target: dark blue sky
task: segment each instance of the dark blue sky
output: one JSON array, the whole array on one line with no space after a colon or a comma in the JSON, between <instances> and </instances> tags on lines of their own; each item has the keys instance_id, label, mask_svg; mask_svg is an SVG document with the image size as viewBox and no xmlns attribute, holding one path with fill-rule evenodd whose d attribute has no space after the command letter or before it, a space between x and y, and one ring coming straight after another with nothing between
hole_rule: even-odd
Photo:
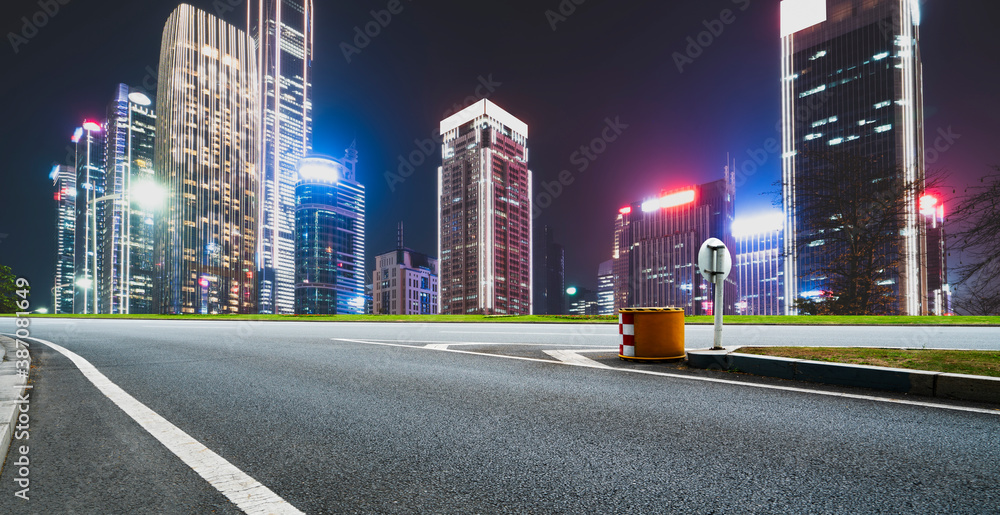
<instances>
[{"instance_id":1,"label":"dark blue sky","mask_svg":"<svg viewBox=\"0 0 1000 515\"><path fill-rule=\"evenodd\" d=\"M740 169L770 138L778 138L779 100L778 0L618 1L586 0L562 21L545 15L571 0L520 0L503 2L402 0L402 9L348 64L339 45L353 40L356 29L373 20L369 11L386 9L389 0L339 2L316 0L315 152L339 156L355 137L360 154L358 177L368 188L368 258L394 246L396 222L405 221L407 246L430 253L435 251L437 149L402 182L389 186L384 173L397 171L400 156L422 158L419 141L432 137L441 118L492 78L491 99L529 125L530 167L535 175L536 196L565 169L574 179L536 218L536 243L543 224L551 225L567 253L567 283L595 287L597 263L610 257L613 221L618 207L666 189L719 179L729 152ZM176 1L70 0L15 52L8 33L21 33L23 15L30 19L40 11L37 0L5 0L0 10L0 65L4 71L0 92L6 123L0 143L3 157L0 214L0 261L31 280L39 292L51 288L54 263L54 206L48 173L53 164L64 162L71 131L86 117L101 117L118 82L142 85L157 67L161 30ZM932 147L941 131L958 135L928 168L952 172L952 183L960 187L998 163L1000 43L993 34L999 8L987 0L928 0L923 3L922 49L924 64L927 144ZM768 192L781 173L777 154L756 153L765 160L737 191L737 217L772 208ZM727 9L733 11L731 22L680 72L673 58ZM601 135L609 118L627 126L582 173L572 154ZM245 3L222 16L241 27L245 24ZM230 0L190 2L211 12ZM35 306L51 304L47 294L34 298Z\"/></svg>"}]
</instances>

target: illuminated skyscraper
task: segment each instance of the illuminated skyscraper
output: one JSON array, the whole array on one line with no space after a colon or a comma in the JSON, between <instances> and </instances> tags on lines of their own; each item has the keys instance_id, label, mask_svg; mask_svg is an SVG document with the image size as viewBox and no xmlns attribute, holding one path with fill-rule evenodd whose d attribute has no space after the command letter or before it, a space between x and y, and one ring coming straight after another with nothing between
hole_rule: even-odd
<instances>
[{"instance_id":1,"label":"illuminated skyscraper","mask_svg":"<svg viewBox=\"0 0 1000 515\"><path fill-rule=\"evenodd\" d=\"M318 156L309 156L301 160L298 167L299 180L296 187L295 262L295 312L301 314L364 314L366 309L365 234L365 187L356 181L357 152L352 144L342 160Z\"/></svg>"},{"instance_id":2,"label":"illuminated skyscraper","mask_svg":"<svg viewBox=\"0 0 1000 515\"><path fill-rule=\"evenodd\" d=\"M820 296L825 289L825 278L818 268L837 250L826 243L823 235L808 231L797 216L804 208L799 204L800 188L810 180L811 166L801 153L802 149L834 150L875 159L880 170L900 170L896 176L873 178L873 188L915 185L921 185L924 178L924 154L922 76L919 43L920 8L918 0L785 0L781 1L783 198L785 209L785 295L787 312L794 312L794 300L803 296ZM898 224L899 243L885 252L899 252L899 270L887 273L886 282L894 286L900 314L921 315L927 311L924 293L923 231L914 194L906 194L906 214Z\"/></svg>"},{"instance_id":3,"label":"illuminated skyscraper","mask_svg":"<svg viewBox=\"0 0 1000 515\"><path fill-rule=\"evenodd\" d=\"M166 189L165 206L155 218L158 311L162 313L257 313L257 280L256 270L259 154L258 133L260 114L257 94L257 72L253 44L244 32L204 11L185 4L178 7L167 20L161 45L156 110L157 115L154 169L157 182Z\"/></svg>"},{"instance_id":4,"label":"illuminated skyscraper","mask_svg":"<svg viewBox=\"0 0 1000 515\"><path fill-rule=\"evenodd\" d=\"M248 0L248 33L256 42L261 118L261 138L262 201L260 208L259 266L260 270L260 313L292 313L295 305L295 263L294 248L296 167L300 159L312 151L312 112L313 0Z\"/></svg>"},{"instance_id":5,"label":"illuminated skyscraper","mask_svg":"<svg viewBox=\"0 0 1000 515\"><path fill-rule=\"evenodd\" d=\"M104 215L105 203L99 200L105 195L106 180L104 166L104 129L99 122L87 120L83 123L82 128L74 134L76 160L75 167L77 174L76 220L75 251L75 278L76 292L74 306L75 312L79 314L90 314L99 313L98 280L102 264L99 239L104 230L105 219Z\"/></svg>"},{"instance_id":6,"label":"illuminated skyscraper","mask_svg":"<svg viewBox=\"0 0 1000 515\"><path fill-rule=\"evenodd\" d=\"M782 212L775 212L748 218L741 218L734 220L732 228L733 238L736 246L733 250L733 269L739 283L739 314L750 315L784 315L784 280L782 251L783 247L783 226L784 218Z\"/></svg>"},{"instance_id":7,"label":"illuminated skyscraper","mask_svg":"<svg viewBox=\"0 0 1000 515\"><path fill-rule=\"evenodd\" d=\"M531 189L531 173L528 169L527 125L488 100L482 100L441 121L443 164L438 173L439 255L441 314L530 314L532 310L532 222L530 209Z\"/></svg>"},{"instance_id":8,"label":"illuminated skyscraper","mask_svg":"<svg viewBox=\"0 0 1000 515\"><path fill-rule=\"evenodd\" d=\"M614 257L614 310L633 307L675 307L684 309L686 315L706 315L714 312L711 284L703 278L697 265L699 249L706 240L713 237L722 240L733 253L734 246L731 233L735 205L733 177L726 168L725 179L701 185L663 192L655 197L623 207L616 218ZM736 277L733 273L725 281L723 314L735 314L738 301Z\"/></svg>"},{"instance_id":9,"label":"illuminated skyscraper","mask_svg":"<svg viewBox=\"0 0 1000 515\"><path fill-rule=\"evenodd\" d=\"M599 309L598 315L615 315L614 304L614 277L613 268L614 260L608 260L600 263L598 270L598 289L597 294Z\"/></svg>"},{"instance_id":10,"label":"illuminated skyscraper","mask_svg":"<svg viewBox=\"0 0 1000 515\"><path fill-rule=\"evenodd\" d=\"M56 266L53 291L53 314L74 314L75 254L76 210L76 172L74 166L59 165L52 168L50 175L55 189L54 198L56 205Z\"/></svg>"},{"instance_id":11,"label":"illuminated skyscraper","mask_svg":"<svg viewBox=\"0 0 1000 515\"><path fill-rule=\"evenodd\" d=\"M153 235L156 200L157 191L153 168L156 119L150 97L124 84L120 84L108 111L105 164L107 175L106 193L115 197L106 200L101 247L102 263L99 284L100 295L99 312L104 313L144 314L153 312L153 244Z\"/></svg>"}]
</instances>

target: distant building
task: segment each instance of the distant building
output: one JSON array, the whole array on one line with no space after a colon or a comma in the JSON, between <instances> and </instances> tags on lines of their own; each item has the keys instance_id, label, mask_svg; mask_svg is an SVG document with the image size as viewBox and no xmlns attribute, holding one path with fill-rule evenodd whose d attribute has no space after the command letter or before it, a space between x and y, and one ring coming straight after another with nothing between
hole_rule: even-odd
<instances>
[{"instance_id":1,"label":"distant building","mask_svg":"<svg viewBox=\"0 0 1000 515\"><path fill-rule=\"evenodd\" d=\"M823 164L809 158L805 150L832 150L872 158L883 176L866 178L884 193L893 194L890 188L922 183L925 177L922 66L919 39L922 3L914 0L783 0L780 4L783 203L785 210L785 288L786 310L794 314L797 297L817 297L827 290L827 276L821 269L831 256L843 253L821 234L806 227L800 214L810 206L803 204L806 188L815 188L810 179ZM883 250L887 253L899 252L899 270L888 271L882 281L893 288L900 315L926 315L923 254L924 234L919 218L916 194L906 199L906 212L897 227L898 242Z\"/></svg>"},{"instance_id":2,"label":"distant building","mask_svg":"<svg viewBox=\"0 0 1000 515\"><path fill-rule=\"evenodd\" d=\"M926 233L927 295L927 302L929 314L938 316L952 314L951 303L951 289L948 279L945 222L944 204L937 197L930 195L925 195L920 200L920 212L923 219Z\"/></svg>"},{"instance_id":3,"label":"distant building","mask_svg":"<svg viewBox=\"0 0 1000 515\"><path fill-rule=\"evenodd\" d=\"M261 261L259 307L261 313L292 313L295 307L295 189L298 178L296 168L300 159L312 151L312 65L314 53L313 0L255 0L248 2L248 35L256 44L260 111L261 177L259 257Z\"/></svg>"},{"instance_id":4,"label":"distant building","mask_svg":"<svg viewBox=\"0 0 1000 515\"><path fill-rule=\"evenodd\" d=\"M586 288L575 288L575 292L569 295L568 298L570 303L568 311L570 315L590 315L592 316L600 314L600 309L597 292Z\"/></svg>"},{"instance_id":5,"label":"distant building","mask_svg":"<svg viewBox=\"0 0 1000 515\"><path fill-rule=\"evenodd\" d=\"M396 249L376 256L373 277L373 296L374 314L414 315L419 314L438 314L438 260L425 254L406 248L403 244L401 223Z\"/></svg>"},{"instance_id":6,"label":"distant building","mask_svg":"<svg viewBox=\"0 0 1000 515\"><path fill-rule=\"evenodd\" d=\"M623 207L619 212L615 222L614 273L614 309L633 307L675 307L684 309L686 315L706 315L714 312L711 284L703 278L697 266L697 254L703 242L712 237L722 240L732 251L734 244L730 233L734 212L734 179L726 167L725 179L705 184L662 192L658 195ZM736 277L732 273L724 285L724 314L736 314L738 301Z\"/></svg>"},{"instance_id":7,"label":"distant building","mask_svg":"<svg viewBox=\"0 0 1000 515\"><path fill-rule=\"evenodd\" d=\"M555 243L553 233L550 227L544 226L545 246L545 288L544 293L546 314L564 314L566 309L565 284L565 253L562 245Z\"/></svg>"},{"instance_id":8,"label":"distant building","mask_svg":"<svg viewBox=\"0 0 1000 515\"><path fill-rule=\"evenodd\" d=\"M99 313L99 280L102 261L100 235L104 233L106 203L100 200L105 196L106 180L104 157L105 145L104 128L99 122L88 120L83 123L81 129L74 133L75 151L75 162L77 193L75 204L76 213L75 258L75 277L76 292L74 304L75 312L79 314L92 314Z\"/></svg>"},{"instance_id":9,"label":"distant building","mask_svg":"<svg viewBox=\"0 0 1000 515\"><path fill-rule=\"evenodd\" d=\"M53 314L74 314L74 308L76 212L76 199L77 195L76 180L76 172L74 166L59 165L52 168L50 175L55 189L54 198L56 205L56 263L53 292Z\"/></svg>"},{"instance_id":10,"label":"distant building","mask_svg":"<svg viewBox=\"0 0 1000 515\"><path fill-rule=\"evenodd\" d=\"M614 259L600 263L598 270L598 289L597 293L598 303L598 314L603 315L615 315L614 300Z\"/></svg>"},{"instance_id":11,"label":"distant building","mask_svg":"<svg viewBox=\"0 0 1000 515\"><path fill-rule=\"evenodd\" d=\"M143 93L124 84L119 84L114 98L109 106L106 139L105 167L107 180L106 194L114 196L106 201L101 239L100 301L99 312L117 314L153 314L154 305L153 286L154 274L154 222L159 192L154 176L155 132L156 119L150 98Z\"/></svg>"},{"instance_id":12,"label":"distant building","mask_svg":"<svg viewBox=\"0 0 1000 515\"><path fill-rule=\"evenodd\" d=\"M784 315L784 281L782 252L783 246L783 213L777 212L773 214L749 218L741 218L733 221L732 232L736 247L733 253L734 271L739 283L739 298L738 313L746 315Z\"/></svg>"},{"instance_id":13,"label":"distant building","mask_svg":"<svg viewBox=\"0 0 1000 515\"><path fill-rule=\"evenodd\" d=\"M439 258L441 283L441 314L530 314L532 310L532 250L531 173L528 168L527 125L490 101L484 99L443 120L440 125L443 162L438 175Z\"/></svg>"},{"instance_id":14,"label":"distant building","mask_svg":"<svg viewBox=\"0 0 1000 515\"><path fill-rule=\"evenodd\" d=\"M365 187L356 181L357 152L353 144L341 160L318 156L308 156L300 161L298 167L299 178L295 191L296 203L295 222L295 312L301 314L365 314L366 279L365 267Z\"/></svg>"},{"instance_id":15,"label":"distant building","mask_svg":"<svg viewBox=\"0 0 1000 515\"><path fill-rule=\"evenodd\" d=\"M168 17L162 37L156 105L156 135L154 167L157 183L166 189L166 205L155 219L157 312L168 314L257 314L257 270L260 156L258 135L260 118L254 45L245 32L200 9L183 3Z\"/></svg>"}]
</instances>

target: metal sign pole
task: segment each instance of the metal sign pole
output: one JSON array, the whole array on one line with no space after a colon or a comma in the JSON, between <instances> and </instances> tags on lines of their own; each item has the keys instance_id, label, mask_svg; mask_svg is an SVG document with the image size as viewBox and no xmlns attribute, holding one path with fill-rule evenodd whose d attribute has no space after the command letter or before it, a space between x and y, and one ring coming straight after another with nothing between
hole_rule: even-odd
<instances>
[{"instance_id":1,"label":"metal sign pole","mask_svg":"<svg viewBox=\"0 0 1000 515\"><path fill-rule=\"evenodd\" d=\"M713 349L723 349L722 342L723 314L723 288L725 274L716 272L714 276L714 301L713 305L714 321L714 344ZM713 249L715 254L715 261L717 264L716 270L721 270L723 267L723 260L722 256L725 251L725 247Z\"/></svg>"}]
</instances>

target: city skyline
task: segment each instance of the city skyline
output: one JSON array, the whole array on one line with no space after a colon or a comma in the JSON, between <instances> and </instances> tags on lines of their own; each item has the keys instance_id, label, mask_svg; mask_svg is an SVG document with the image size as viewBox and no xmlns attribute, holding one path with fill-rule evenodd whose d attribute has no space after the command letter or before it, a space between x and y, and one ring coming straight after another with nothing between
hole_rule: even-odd
<instances>
[{"instance_id":1,"label":"city skyline","mask_svg":"<svg viewBox=\"0 0 1000 515\"><path fill-rule=\"evenodd\" d=\"M737 40L743 39L762 51L753 53L759 61L747 77L762 76L753 82L757 87L715 88L715 91L745 91L744 99L770 99L772 105L747 115L747 108L732 109L732 103L714 101L699 103L697 111L692 107L678 109L677 113L693 112L704 113L695 118L687 117L685 124L679 121L650 124L635 107L639 101L625 102L621 92L609 89L588 103L566 90L556 103L565 110L567 105L586 107L586 116L581 112L566 117L557 115L554 108L543 108L529 97L537 91L552 95L541 81L534 84L518 74L516 69L496 52L484 51L480 64L464 67L462 72L480 69L463 80L458 71L420 84L441 84L446 91L433 95L430 103L440 105L445 112L466 97L487 93L507 108L525 115L533 126L536 119L542 122L541 136L543 144L533 144L532 167L537 174L535 195L544 192L538 185L556 180L561 169L569 169L574 175L574 183L565 186L562 194L553 200L550 207L540 209L536 227L544 221L555 228L566 246L567 283L596 287L593 270L610 252L601 241L596 241L582 228L594 225L609 228L607 212L608 207L622 204L647 192L672 187L684 175L696 175L695 182L708 180L718 166L695 165L691 162L716 163L722 160L721 153L730 150L739 157L737 172L750 171L743 164L760 149L766 149L765 141L778 135L770 125L778 119L773 107L777 105L774 76L764 72L776 67L774 55L768 49L778 49L773 37L777 32L777 7L752 3L746 11L740 11L737 3L720 2L717 6L682 9L675 30L653 38L652 32L636 21L641 10L652 16L659 12L658 7L633 4L621 8L619 19L629 22L617 25L621 34L631 34L637 42L610 47L618 52L636 50L659 55L660 69L650 72L647 64L658 60L638 58L619 64L622 90L646 93L650 90L629 79L644 69L652 78L649 82L662 86L666 84L689 94L672 95L690 99L690 92L727 64L726 55L733 55ZM330 74L346 72L347 78L334 84L347 86L346 82L353 81L365 84L338 89L329 87L330 76L326 75L328 94L340 104L331 108L332 100L325 100L325 107L317 106L317 121L323 125L324 142L338 141L329 135L334 134L348 141L358 131L359 145L373 159L358 174L369 187L369 205L384 206L369 223L369 239L372 248L382 248L393 239L393 225L403 212L412 212L423 221L411 224L410 238L415 248L433 249L433 235L428 233L427 225L433 226L433 207L428 208L425 194L435 161L434 152L423 156L426 163L414 165L415 171L392 191L383 179L385 172L396 172L400 164L399 158L414 164L422 149L415 141L423 140L429 132L412 128L435 123L442 113L426 112L431 108L421 106L399 111L400 99L383 94L357 95L357 91L369 87L367 71L381 60L393 59L393 48L400 49L398 41L412 35L413 25L429 13L419 11L415 5L402 4L406 7L382 32L346 63L339 43L352 41L354 26L363 27L371 18L365 10L327 7L329 11L358 14L345 16L341 27L329 22L316 23L337 35L318 33L319 58ZM527 10L523 16L512 17L542 30L531 42L564 49L559 55L574 56L573 52L555 43L561 38L578 43L580 35L598 23L596 19L607 7L586 5L577 7L577 11L552 31L541 7ZM935 148L936 164L958 159L959 152L950 148L966 148L960 153L966 155L979 145L976 141L985 137L946 119L937 124L929 115L927 123L928 148ZM765 162L754 175L743 175L744 184L737 187L737 217L766 208L770 198L755 194L772 189L769 182L777 177L777 156L764 150ZM700 55L679 74L671 55L676 52L685 53L689 34L695 42L706 26L701 23L712 19L723 8L732 8L738 18L713 44L705 47ZM83 93L96 81L91 78L73 86L73 99L59 101L81 111L89 111L100 117L108 83L143 84L147 72L141 64L136 64L135 69L103 78L103 94L91 96ZM606 118L628 126L619 141L607 142L605 152L596 155L585 172L576 172L575 148L600 136ZM45 127L60 136L44 144L51 148L42 167L22 166L36 184L45 182L45 174L64 152L61 147L74 126L87 116L62 115L65 125L59 128ZM945 6L928 1L922 31L925 68L930 68L932 58L936 53L938 70L949 65L940 58L945 52L946 38L929 36L927 26L933 24L941 14L950 14ZM390 138L371 137L383 129L381 125L349 114L340 118L328 114L352 110L343 106L351 103L361 104L357 109L374 109L369 116L373 120L381 120L380 115L395 111L405 113L407 128L383 133ZM18 264L19 257L8 253L16 241L25 242L21 227L5 227L0 232L12 235L0 244L3 261L13 263L16 269L28 269L26 274L50 281L41 271L52 271L52 264L37 265L38 272L32 271L33 264ZM16 70L25 68L24 57L32 52L44 52L46 36L59 39L57 25L66 22L56 18L16 54L7 55ZM556 60L525 61L522 69L554 75L574 75L566 71L578 69L572 65L576 58L570 57L568 65ZM745 130L719 127L707 132L702 126L712 115L727 111L737 119L750 120ZM678 136L672 125L683 127L695 135L714 134L718 142L708 146L701 144L683 150L688 137ZM35 239L47 246L54 245L50 234L53 222L35 229ZM639 93L643 107L656 100L676 108L678 100ZM941 95L934 96L932 83L925 87L929 111L941 111L933 105L944 101ZM149 19L153 14L132 17L147 30L163 22ZM649 143L652 138L666 141L672 158L663 160L664 151ZM422 43L432 48L460 36L460 32ZM244 6L237 6L233 12L223 13L231 23L239 24ZM982 151L978 158L981 171L997 159ZM39 218L51 218L55 211L48 206L37 211ZM979 174L971 167L963 167L957 174ZM430 58L420 62L434 70L439 69ZM334 13L317 13L319 20L329 20ZM495 23L497 27L513 22L510 17ZM574 223L580 217L585 221L597 219L596 224ZM40 193L51 199L51 185ZM627 180L610 180L620 173ZM157 48L143 50L144 54L156 53ZM665 169L678 173L649 173ZM54 256L54 252L37 252L44 256ZM406 100L409 106L419 105L414 100ZM581 49L594 50L595 46L582 46ZM30 188L25 188L26 195L34 195ZM414 18L406 22L408 13L413 13ZM371 5L369 9L382 9L380 5ZM383 143L383 139L392 139L394 143ZM765 20L760 25L750 20ZM584 211L577 208L582 205L588 206ZM69 13L72 3L63 10ZM392 31L399 26L399 35ZM707 103L722 104L712 107ZM759 119L770 119L763 124ZM429 91L425 86L419 91Z\"/></svg>"}]
</instances>

